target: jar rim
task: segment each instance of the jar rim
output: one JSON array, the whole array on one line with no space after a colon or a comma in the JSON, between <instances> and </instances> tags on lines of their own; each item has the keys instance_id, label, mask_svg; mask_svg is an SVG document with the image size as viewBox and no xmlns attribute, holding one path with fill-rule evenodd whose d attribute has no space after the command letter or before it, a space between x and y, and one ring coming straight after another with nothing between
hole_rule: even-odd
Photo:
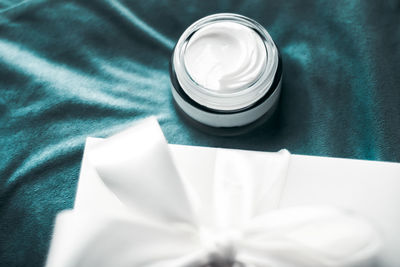
<instances>
[{"instance_id":1,"label":"jar rim","mask_svg":"<svg viewBox=\"0 0 400 267\"><path fill-rule=\"evenodd\" d=\"M196 21L186 29L179 39L175 47L172 58L172 65L175 71L179 83L186 94L196 102L204 106L217 110L233 110L245 108L256 102L266 94L270 89L274 79L278 66L279 57L277 47L269 34L264 27L257 22L247 17L232 13L219 13L208 16ZM238 23L255 31L259 36L263 42L266 50L266 62L264 68L255 80L249 85L228 92L209 89L197 83L190 75L186 68L184 60L185 50L190 38L200 29L213 23L226 21Z\"/></svg>"}]
</instances>

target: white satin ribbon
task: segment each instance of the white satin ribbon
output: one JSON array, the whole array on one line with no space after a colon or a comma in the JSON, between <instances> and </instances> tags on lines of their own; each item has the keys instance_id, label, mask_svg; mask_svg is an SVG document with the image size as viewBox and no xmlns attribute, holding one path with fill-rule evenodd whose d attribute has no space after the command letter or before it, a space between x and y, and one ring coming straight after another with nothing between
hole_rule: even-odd
<instances>
[{"instance_id":1,"label":"white satin ribbon","mask_svg":"<svg viewBox=\"0 0 400 267\"><path fill-rule=\"evenodd\" d=\"M285 150L276 153L254 152L220 149L215 154L213 175L200 181L180 176L157 121L150 118L123 132L105 140L87 139L76 200L74 209L58 215L46 267L163 267L216 266L275 267L323 267L366 266L377 253L380 246L379 237L369 223L355 214L330 207L298 207L279 210L279 201L285 186L286 173L291 155Z\"/></svg>"}]
</instances>

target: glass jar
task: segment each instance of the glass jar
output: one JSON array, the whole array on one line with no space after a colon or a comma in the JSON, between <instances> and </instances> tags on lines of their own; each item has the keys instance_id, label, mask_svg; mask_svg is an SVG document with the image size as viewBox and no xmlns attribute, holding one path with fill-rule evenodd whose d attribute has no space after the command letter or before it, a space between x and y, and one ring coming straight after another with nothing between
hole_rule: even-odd
<instances>
[{"instance_id":1,"label":"glass jar","mask_svg":"<svg viewBox=\"0 0 400 267\"><path fill-rule=\"evenodd\" d=\"M269 117L276 107L280 95L282 75L282 63L278 49L268 32L257 22L249 18L236 14L222 13L205 17L197 21L187 28L181 36L174 49L170 63L170 73L172 94L179 110L191 121L196 125L205 129L221 129L226 133L235 133L238 129L253 128L246 126L255 125ZM265 59L256 58L252 60L258 60L261 67L256 70L259 72L248 75L251 79L246 84L231 88L211 88L193 78L189 71L185 57L191 39L204 29L212 29L209 25L223 25L222 22L229 26L237 23L239 27L245 27L254 32L263 43L261 56ZM222 42L224 46L229 45L229 37ZM251 68L245 67L247 72L252 72ZM206 41L211 37L216 35L208 35ZM244 36L237 36L238 41ZM204 55L199 52L199 57ZM241 44L242 47L249 44ZM209 50L216 47L212 46Z\"/></svg>"}]
</instances>

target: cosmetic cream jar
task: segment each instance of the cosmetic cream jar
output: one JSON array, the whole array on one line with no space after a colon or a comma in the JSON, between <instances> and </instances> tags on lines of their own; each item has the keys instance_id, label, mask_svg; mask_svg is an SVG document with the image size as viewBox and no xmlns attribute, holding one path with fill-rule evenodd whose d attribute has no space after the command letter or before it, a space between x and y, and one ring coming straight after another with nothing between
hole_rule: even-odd
<instances>
[{"instance_id":1,"label":"cosmetic cream jar","mask_svg":"<svg viewBox=\"0 0 400 267\"><path fill-rule=\"evenodd\" d=\"M282 64L278 49L268 32L254 20L237 14L222 13L205 17L197 21L185 30L175 46L170 63L170 73L172 93L177 106L189 118L202 125L218 128L230 128L241 127L251 124L272 113L277 104L280 95L282 74Z\"/></svg>"}]
</instances>

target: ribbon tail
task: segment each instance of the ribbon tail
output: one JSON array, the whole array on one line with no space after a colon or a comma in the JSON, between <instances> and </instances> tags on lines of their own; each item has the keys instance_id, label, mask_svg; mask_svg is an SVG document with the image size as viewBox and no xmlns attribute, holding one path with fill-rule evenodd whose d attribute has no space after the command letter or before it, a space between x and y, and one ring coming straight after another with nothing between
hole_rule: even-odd
<instances>
[{"instance_id":1,"label":"ribbon tail","mask_svg":"<svg viewBox=\"0 0 400 267\"><path fill-rule=\"evenodd\" d=\"M216 156L214 178L214 197L216 224L220 229L235 228L239 228L246 223L252 218L260 214L266 213L274 209L278 208L283 190L286 182L286 176L290 158L290 154L286 149L276 153L258 152L240 151L228 149L218 149Z\"/></svg>"}]
</instances>

